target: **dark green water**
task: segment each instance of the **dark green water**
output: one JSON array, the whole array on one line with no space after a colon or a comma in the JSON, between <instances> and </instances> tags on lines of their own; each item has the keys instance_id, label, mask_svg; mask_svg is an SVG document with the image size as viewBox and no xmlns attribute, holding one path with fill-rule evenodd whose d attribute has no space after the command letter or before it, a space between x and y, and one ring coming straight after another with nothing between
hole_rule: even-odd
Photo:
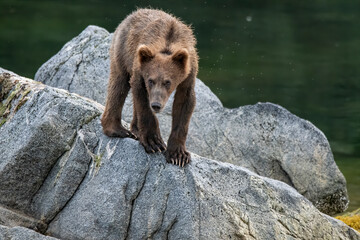
<instances>
[{"instance_id":1,"label":"dark green water","mask_svg":"<svg viewBox=\"0 0 360 240\"><path fill-rule=\"evenodd\" d=\"M87 26L91 24L101 26L112 32L125 16L138 7L152 6L172 13L193 25L197 39L200 58L200 69L199 76L218 96L227 108L267 101L279 104L295 114L312 122L325 133L331 144L337 163L347 179L350 198L350 210L360 208L360 0L278 1L259 1L255 0L229 1L130 1L89 0L73 1L32 1L0 0L0 66L25 76L33 78L36 71L43 63L60 50L65 43L77 35Z\"/></svg>"}]
</instances>

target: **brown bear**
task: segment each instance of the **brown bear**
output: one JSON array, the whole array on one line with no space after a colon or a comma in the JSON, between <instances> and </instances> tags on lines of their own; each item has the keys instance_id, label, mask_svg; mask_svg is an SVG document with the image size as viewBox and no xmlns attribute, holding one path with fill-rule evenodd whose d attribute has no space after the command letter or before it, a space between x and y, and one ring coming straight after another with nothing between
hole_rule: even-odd
<instances>
[{"instance_id":1,"label":"brown bear","mask_svg":"<svg viewBox=\"0 0 360 240\"><path fill-rule=\"evenodd\" d=\"M196 41L191 28L175 17L160 10L148 9L139 9L125 18L117 28L113 36L110 51L110 74L107 99L104 113L101 120L104 132L107 136L124 138L129 137L138 139L148 153L165 151L166 160L170 163L182 166L190 162L190 155L186 150L185 145L190 119L195 106L195 93L194 89L195 81L198 70L198 55L195 47ZM167 147L161 138L158 121L155 114L162 110L171 94L176 89L172 111L172 128ZM130 132L121 125L122 106L131 87L133 98L133 118Z\"/></svg>"}]
</instances>

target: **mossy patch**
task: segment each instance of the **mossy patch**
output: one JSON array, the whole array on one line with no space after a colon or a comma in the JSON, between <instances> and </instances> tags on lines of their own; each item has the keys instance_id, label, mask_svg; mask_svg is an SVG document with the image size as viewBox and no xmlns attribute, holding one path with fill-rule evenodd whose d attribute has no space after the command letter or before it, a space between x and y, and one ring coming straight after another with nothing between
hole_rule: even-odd
<instances>
[{"instance_id":1,"label":"mossy patch","mask_svg":"<svg viewBox=\"0 0 360 240\"><path fill-rule=\"evenodd\" d=\"M14 112L17 112L21 107L22 106L26 103L29 98L27 96L29 92L30 94L31 90L29 87L28 89L24 89L26 90L22 92L21 97L21 98L17 104L14 109Z\"/></svg>"},{"instance_id":2,"label":"mossy patch","mask_svg":"<svg viewBox=\"0 0 360 240\"><path fill-rule=\"evenodd\" d=\"M337 219L342 221L349 226L353 228L359 232L360 232L360 208L352 212L346 213L343 215L335 217Z\"/></svg>"},{"instance_id":3,"label":"mossy patch","mask_svg":"<svg viewBox=\"0 0 360 240\"><path fill-rule=\"evenodd\" d=\"M7 107L3 104L0 102L0 117L3 116L5 111L6 111Z\"/></svg>"},{"instance_id":4,"label":"mossy patch","mask_svg":"<svg viewBox=\"0 0 360 240\"><path fill-rule=\"evenodd\" d=\"M98 168L96 169L100 168L101 164L102 156L103 158L103 153L99 155L96 155L94 156L95 168Z\"/></svg>"},{"instance_id":5,"label":"mossy patch","mask_svg":"<svg viewBox=\"0 0 360 240\"><path fill-rule=\"evenodd\" d=\"M15 85L15 89L9 93L9 95L5 101L5 104L10 104L11 101L17 96L18 96L18 95L21 90L21 84L19 83Z\"/></svg>"},{"instance_id":6,"label":"mossy patch","mask_svg":"<svg viewBox=\"0 0 360 240\"><path fill-rule=\"evenodd\" d=\"M360 215L356 215L352 216L340 216L336 217L337 219L342 221L349 226L353 228L359 232L360 232Z\"/></svg>"},{"instance_id":7,"label":"mossy patch","mask_svg":"<svg viewBox=\"0 0 360 240\"><path fill-rule=\"evenodd\" d=\"M99 113L95 113L94 115L87 117L89 118L84 119L82 123L80 124L85 125L89 123L95 119L97 117L101 115L100 111Z\"/></svg>"},{"instance_id":8,"label":"mossy patch","mask_svg":"<svg viewBox=\"0 0 360 240\"><path fill-rule=\"evenodd\" d=\"M31 87L26 84L22 84L17 80L11 80L9 74L0 74L0 82L1 86L0 93L0 127L6 123L9 119L15 113L25 104L28 99L27 95L31 92ZM15 107L12 106L15 104Z\"/></svg>"},{"instance_id":9,"label":"mossy patch","mask_svg":"<svg viewBox=\"0 0 360 240\"><path fill-rule=\"evenodd\" d=\"M0 92L0 102L1 102L6 98L8 94L17 82L14 82L10 80L10 74L6 73L2 73L4 74L0 74L0 87L1 85Z\"/></svg>"},{"instance_id":10,"label":"mossy patch","mask_svg":"<svg viewBox=\"0 0 360 240\"><path fill-rule=\"evenodd\" d=\"M94 173L93 171L93 176L97 175L97 174L99 171L102 164L102 160L104 153L100 153L102 154L92 154L93 162L95 164L91 165L93 166Z\"/></svg>"},{"instance_id":11,"label":"mossy patch","mask_svg":"<svg viewBox=\"0 0 360 240\"><path fill-rule=\"evenodd\" d=\"M0 118L0 127L8 120L6 118L2 118L1 120Z\"/></svg>"},{"instance_id":12,"label":"mossy patch","mask_svg":"<svg viewBox=\"0 0 360 240\"><path fill-rule=\"evenodd\" d=\"M15 85L15 89L6 93L4 92L2 92L2 97L6 96L6 98L2 99L1 105L0 108L0 117L6 117L10 111L11 107L11 104L14 99L20 95L20 91L22 90L21 85L20 83L19 83Z\"/></svg>"}]
</instances>

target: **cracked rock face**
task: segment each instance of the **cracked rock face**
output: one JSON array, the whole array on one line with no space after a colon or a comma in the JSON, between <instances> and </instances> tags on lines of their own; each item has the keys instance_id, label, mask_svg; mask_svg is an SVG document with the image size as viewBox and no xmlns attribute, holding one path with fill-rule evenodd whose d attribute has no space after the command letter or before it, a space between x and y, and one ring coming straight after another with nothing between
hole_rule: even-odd
<instances>
[{"instance_id":1,"label":"cracked rock face","mask_svg":"<svg viewBox=\"0 0 360 240\"><path fill-rule=\"evenodd\" d=\"M192 162L184 168L168 164L162 154L146 154L140 143L132 139L109 138L102 133L100 122L102 107L97 103L62 90L52 88L15 75L0 74L0 82L6 91L2 89L2 96L8 96L16 92L7 111L6 122L0 126L0 149L2 153L0 161L0 206L6 207L8 211L40 221L46 226L41 231L51 236L62 239L262 239L360 239L358 233L341 222L322 213L309 201L288 185L279 181L260 176L240 166L214 161L192 154ZM0 227L0 239L52 239L44 236L28 237L38 233L25 229L24 237L10 238L19 228ZM21 106L17 107L26 92L27 99ZM10 225L6 218L0 225ZM24 224L19 220L19 225Z\"/></svg>"},{"instance_id":2,"label":"cracked rock face","mask_svg":"<svg viewBox=\"0 0 360 240\"><path fill-rule=\"evenodd\" d=\"M342 212L347 208L348 200L345 178L339 170L335 162L328 142L324 134L311 123L292 114L285 109L277 105L269 103L263 103L231 109L224 108L220 101L202 81L197 80L196 85L197 104L190 123L189 134L187 140L187 148L191 151L205 157L243 166L260 175L283 181L293 187L312 202L324 213L331 214ZM69 42L53 57L40 68L36 74L35 79L51 86L62 88L92 99L104 105L109 71L109 60L108 51L112 35L105 30L95 26L89 26L78 36ZM163 112L158 115L163 137L166 141L171 129L171 108L173 99L172 95ZM123 117L125 121L130 122L132 118L132 105L131 96L129 96L123 110Z\"/></svg>"}]
</instances>

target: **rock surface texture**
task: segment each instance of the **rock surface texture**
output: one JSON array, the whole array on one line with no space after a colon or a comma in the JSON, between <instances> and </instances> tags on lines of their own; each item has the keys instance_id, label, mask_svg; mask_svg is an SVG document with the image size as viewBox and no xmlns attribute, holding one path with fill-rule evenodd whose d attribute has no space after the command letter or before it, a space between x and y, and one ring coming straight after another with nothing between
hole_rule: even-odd
<instances>
[{"instance_id":1,"label":"rock surface texture","mask_svg":"<svg viewBox=\"0 0 360 240\"><path fill-rule=\"evenodd\" d=\"M23 227L12 227L12 228L0 225L0 240L55 240L58 238L48 237L50 236L45 236L34 231Z\"/></svg>"},{"instance_id":2,"label":"rock surface texture","mask_svg":"<svg viewBox=\"0 0 360 240\"><path fill-rule=\"evenodd\" d=\"M335 162L328 142L324 134L311 123L292 114L285 109L277 105L269 103L263 103L231 109L224 108L219 100L203 82L197 80L196 86L197 104L190 125L187 141L187 148L191 151L205 157L242 166L260 175L283 181L296 189L324 213L331 214L342 212L347 208L348 200L345 178L339 170ZM104 104L109 71L109 62L108 51L112 35L105 30L95 26L89 26L78 36L69 42L53 57L40 68L36 74L35 79L48 85L65 89L93 99L99 103ZM173 98L172 96L163 112L158 115L163 137L166 141L171 129L171 109ZM124 107L123 116L125 121L130 122L132 117L132 105L131 96L129 96Z\"/></svg>"},{"instance_id":3,"label":"rock surface texture","mask_svg":"<svg viewBox=\"0 0 360 240\"><path fill-rule=\"evenodd\" d=\"M184 168L168 164L162 154L147 154L137 140L129 139L109 138L102 134L100 122L102 106L88 99L17 76L8 74L0 74L2 112L0 116L2 123L0 130L0 150L1 154L0 167L0 205L9 211L41 222L45 225L41 230L37 230L60 239L259 239L360 239L358 233L341 222L320 212L313 204L286 183L260 176L240 166L210 160L193 154L191 163ZM22 228L0 227L0 236L4 239L52 239ZM1 225L11 225L5 220ZM20 216L18 226L23 224Z\"/></svg>"}]
</instances>

